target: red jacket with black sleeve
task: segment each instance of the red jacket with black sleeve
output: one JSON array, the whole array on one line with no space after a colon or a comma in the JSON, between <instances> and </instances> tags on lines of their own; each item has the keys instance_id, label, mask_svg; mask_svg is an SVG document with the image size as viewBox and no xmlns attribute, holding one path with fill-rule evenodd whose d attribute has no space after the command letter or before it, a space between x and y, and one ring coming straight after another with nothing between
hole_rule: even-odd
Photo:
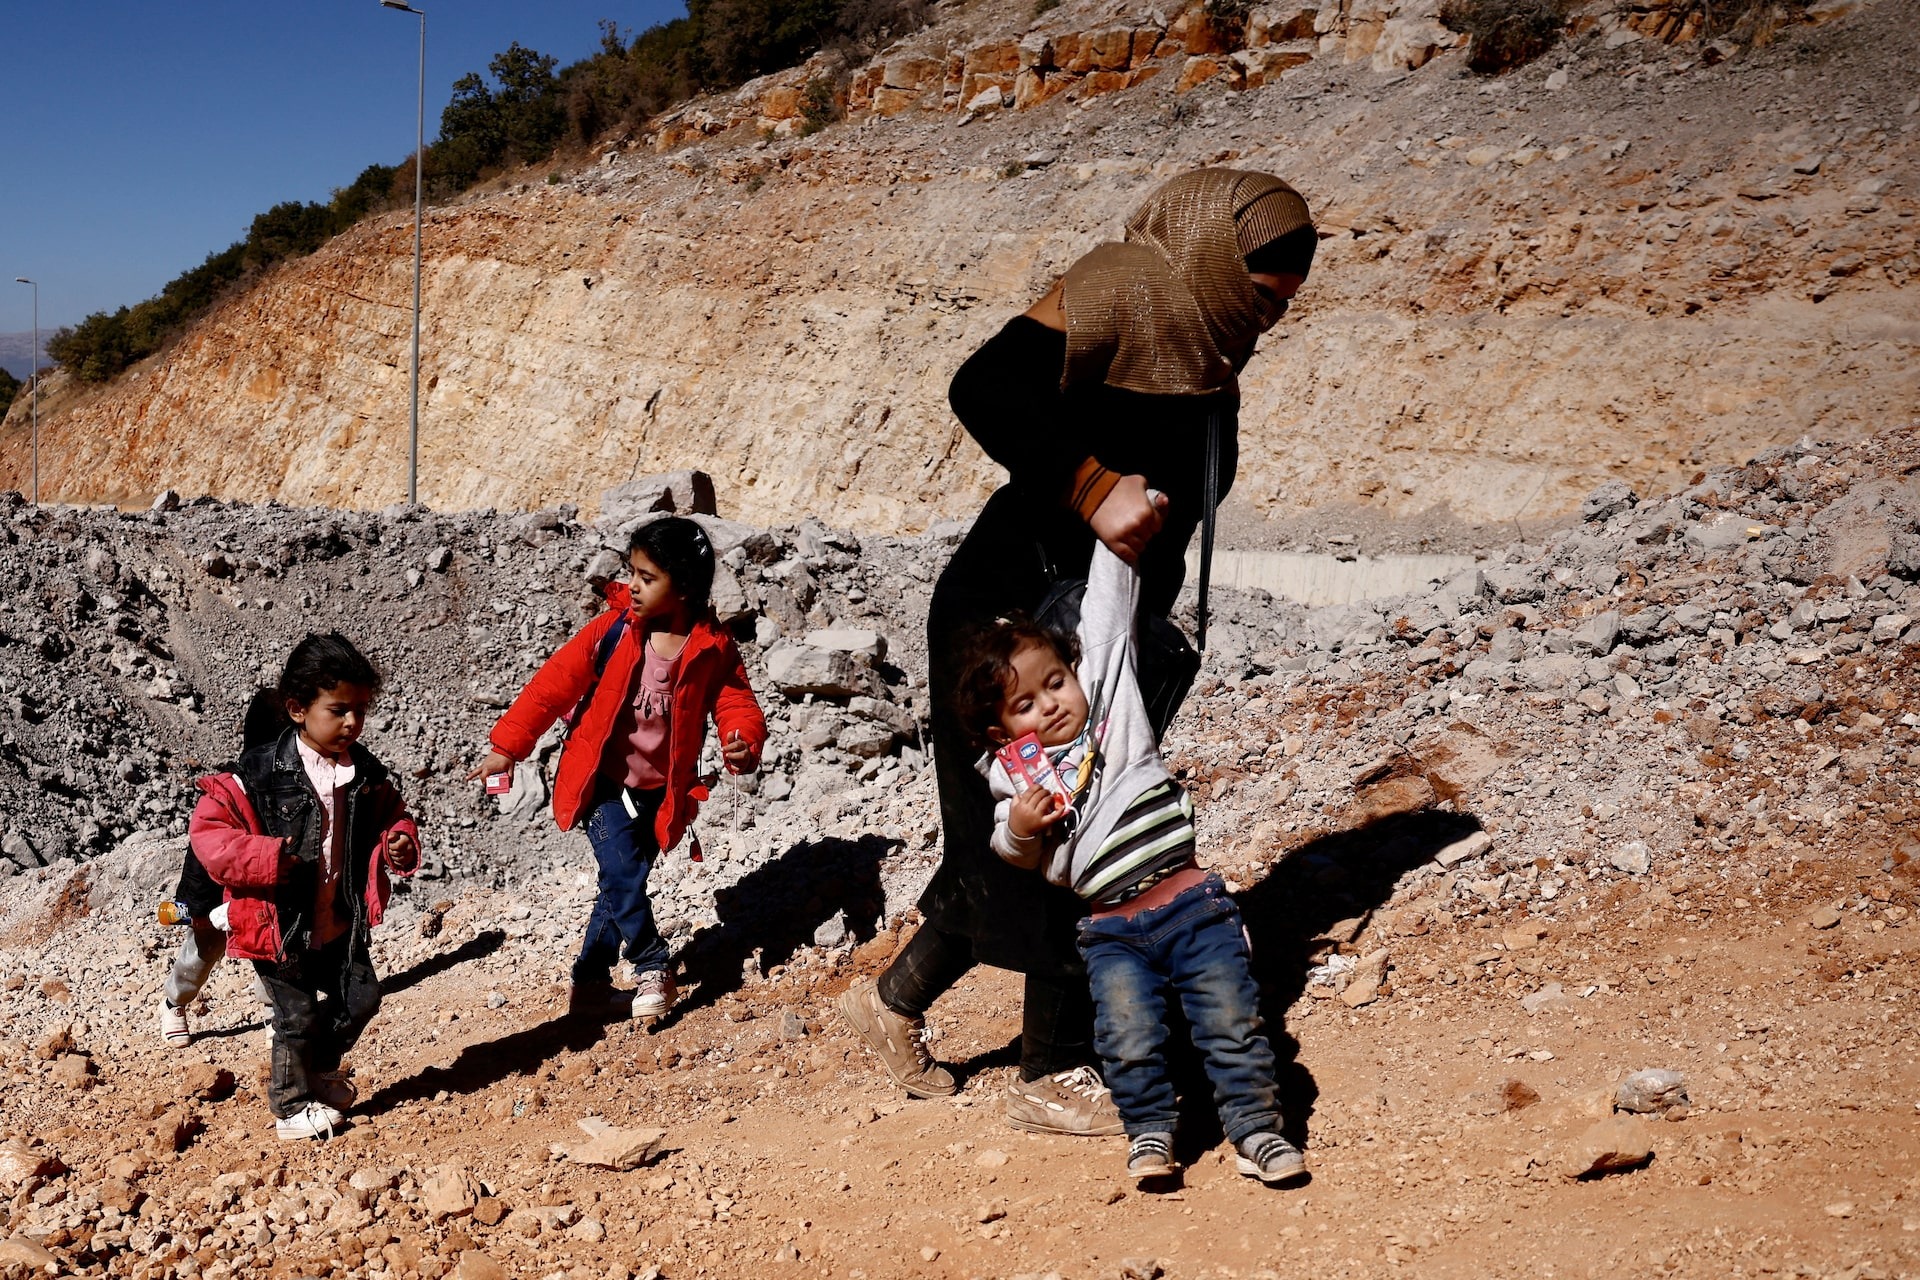
<instances>
[{"instance_id":1,"label":"red jacket with black sleeve","mask_svg":"<svg viewBox=\"0 0 1920 1280\"><path fill-rule=\"evenodd\" d=\"M614 582L607 587L608 608L586 625L542 665L490 733L491 746L516 761L526 759L547 729L571 710L592 686L593 696L563 747L553 787L553 811L560 830L572 829L592 800L620 711L632 695L642 662L643 626L630 615L596 686L593 674L594 655L601 639L631 602L627 586ZM756 766L767 741L766 721L748 682L741 655L731 638L709 618L696 622L678 658L671 705L665 794L655 819L655 835L663 851L678 843L707 793L696 772L710 714L724 743L737 732L752 750Z\"/></svg>"},{"instance_id":2,"label":"red jacket with black sleeve","mask_svg":"<svg viewBox=\"0 0 1920 1280\"><path fill-rule=\"evenodd\" d=\"M229 957L280 962L292 951L306 948L313 923L320 804L297 753L292 730L281 739L246 752L234 772L209 775L198 781L202 794L189 821L189 844L211 878L223 888L228 907ZM418 865L419 832L386 768L358 744L351 748L356 776L345 791L337 819L346 825L346 854L342 871L343 892L356 929L379 925L391 893L390 873L410 877ZM411 837L410 851L400 860L385 853L387 838L398 832Z\"/></svg>"}]
</instances>

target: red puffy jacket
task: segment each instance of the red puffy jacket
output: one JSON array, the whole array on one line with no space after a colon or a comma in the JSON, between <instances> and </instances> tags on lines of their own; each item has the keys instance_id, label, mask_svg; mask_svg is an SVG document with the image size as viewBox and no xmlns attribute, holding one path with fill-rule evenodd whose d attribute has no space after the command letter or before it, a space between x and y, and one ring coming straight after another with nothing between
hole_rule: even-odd
<instances>
[{"instance_id":1,"label":"red puffy jacket","mask_svg":"<svg viewBox=\"0 0 1920 1280\"><path fill-rule=\"evenodd\" d=\"M283 948L280 893L294 860L284 837L267 834L246 787L235 773L204 776L198 784L203 793L189 821L189 844L211 877L224 888L228 911L228 955L237 959L281 961ZM368 927L379 925L391 893L390 871L409 877L418 865L419 830L392 785L382 780L364 789L365 802L378 806L369 823L378 837L361 841L362 848L348 850L348 857L368 857L364 902ZM410 836L412 853L404 862L390 863L383 852L387 836L396 832ZM307 903L291 904L289 910L311 910ZM349 874L349 886L359 878Z\"/></svg>"},{"instance_id":2,"label":"red puffy jacket","mask_svg":"<svg viewBox=\"0 0 1920 1280\"><path fill-rule=\"evenodd\" d=\"M695 623L677 661L671 708L665 795L655 819L655 834L662 851L677 845L707 793L696 775L708 717L711 713L724 743L737 732L752 750L756 765L768 738L764 717L750 686L737 645L710 618ZM613 582L606 590L608 608L586 625L542 665L490 733L491 745L512 760L525 760L546 730L575 706L593 684L593 658L600 639L631 603L627 586ZM560 830L571 829L592 799L619 713L631 696L642 660L643 626L630 616L585 710L562 749L553 789L553 811Z\"/></svg>"}]
</instances>

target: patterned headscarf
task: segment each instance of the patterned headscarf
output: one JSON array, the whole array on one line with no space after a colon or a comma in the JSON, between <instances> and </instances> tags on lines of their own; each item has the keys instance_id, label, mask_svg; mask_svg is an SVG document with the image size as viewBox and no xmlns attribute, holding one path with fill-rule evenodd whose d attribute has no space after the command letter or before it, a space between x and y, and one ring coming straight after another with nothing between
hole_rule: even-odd
<instances>
[{"instance_id":1,"label":"patterned headscarf","mask_svg":"<svg viewBox=\"0 0 1920 1280\"><path fill-rule=\"evenodd\" d=\"M1305 201L1281 179L1262 173L1210 167L1178 176L1159 188L1127 221L1125 243L1104 243L1077 260L1066 272L1062 302L1067 324L1068 347L1062 387L1089 380L1148 394L1202 395L1235 385L1235 355L1243 356L1273 318L1270 306L1251 285L1245 256L1288 233L1313 225Z\"/></svg>"}]
</instances>

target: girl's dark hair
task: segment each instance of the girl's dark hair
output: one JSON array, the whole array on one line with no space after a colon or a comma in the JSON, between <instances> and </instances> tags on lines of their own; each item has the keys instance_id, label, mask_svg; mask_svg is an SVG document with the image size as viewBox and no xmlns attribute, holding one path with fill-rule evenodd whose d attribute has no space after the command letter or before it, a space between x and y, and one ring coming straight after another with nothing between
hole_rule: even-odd
<instances>
[{"instance_id":1,"label":"girl's dark hair","mask_svg":"<svg viewBox=\"0 0 1920 1280\"><path fill-rule=\"evenodd\" d=\"M707 614L715 567L712 544L705 530L695 521L683 517L664 516L633 530L628 543L628 552L641 551L668 575L673 590L686 604L691 615L696 619Z\"/></svg>"},{"instance_id":2,"label":"girl's dark hair","mask_svg":"<svg viewBox=\"0 0 1920 1280\"><path fill-rule=\"evenodd\" d=\"M285 701L276 687L263 687L255 691L243 715L242 728L242 751L276 741L292 723L286 711Z\"/></svg>"},{"instance_id":3,"label":"girl's dark hair","mask_svg":"<svg viewBox=\"0 0 1920 1280\"><path fill-rule=\"evenodd\" d=\"M372 691L379 690L381 678L369 660L342 634L334 633L311 633L294 647L275 689L283 704L288 700L309 707L324 691L346 683L358 684Z\"/></svg>"},{"instance_id":4,"label":"girl's dark hair","mask_svg":"<svg viewBox=\"0 0 1920 1280\"><path fill-rule=\"evenodd\" d=\"M1079 661L1080 651L1076 636L1045 627L1024 614L1016 613L967 626L957 638L956 680L948 704L973 746L983 750L995 745L988 732L999 726L999 712L1014 674L1012 656L1032 644L1049 648L1070 668Z\"/></svg>"}]
</instances>

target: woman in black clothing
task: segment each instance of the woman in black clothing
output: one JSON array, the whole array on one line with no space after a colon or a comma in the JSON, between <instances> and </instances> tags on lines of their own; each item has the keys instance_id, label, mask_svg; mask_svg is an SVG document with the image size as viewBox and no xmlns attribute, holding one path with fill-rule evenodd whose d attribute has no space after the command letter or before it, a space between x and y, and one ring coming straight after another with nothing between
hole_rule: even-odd
<instances>
[{"instance_id":1,"label":"woman in black clothing","mask_svg":"<svg viewBox=\"0 0 1920 1280\"><path fill-rule=\"evenodd\" d=\"M1207 430L1218 423L1217 495L1231 486L1237 459L1238 370L1251 358L1257 338L1278 320L1310 269L1316 236L1304 201L1286 183L1264 174L1209 168L1173 178L1128 219L1125 242L1103 244L1077 261L1051 291L976 351L953 378L949 401L968 432L1010 475L993 495L936 583L929 619L934 754L944 833L943 861L919 902L926 921L884 973L847 990L839 1008L901 1086L918 1097L951 1095L956 1081L928 1055L921 1037L925 1010L977 962L1026 974L1020 1072L1006 1099L1010 1123L1032 1132L1118 1134L1119 1118L1092 1066L1092 1006L1074 937L1084 907L1075 896L1002 863L989 849L993 802L946 701L953 686L954 641L968 623L1035 607L1058 579L1085 578L1096 538L1141 570L1143 608L1165 617L1183 584L1185 549L1202 516Z\"/></svg>"}]
</instances>

